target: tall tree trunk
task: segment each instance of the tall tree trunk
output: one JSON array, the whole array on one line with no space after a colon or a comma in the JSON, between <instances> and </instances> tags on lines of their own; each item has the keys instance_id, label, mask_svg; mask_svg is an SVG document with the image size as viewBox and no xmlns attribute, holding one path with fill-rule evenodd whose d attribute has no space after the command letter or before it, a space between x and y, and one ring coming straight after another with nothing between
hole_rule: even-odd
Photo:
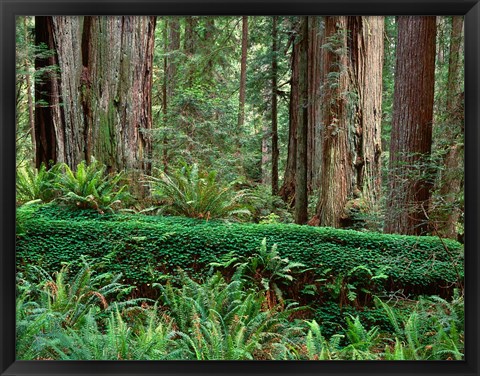
<instances>
[{"instance_id":1,"label":"tall tree trunk","mask_svg":"<svg viewBox=\"0 0 480 376\"><path fill-rule=\"evenodd\" d=\"M321 18L314 16L302 18L300 23L293 27L297 30L293 44L291 60L291 83L289 117L289 133L288 150L284 181L279 194L287 203L295 204L297 184L305 180L307 192L311 192L313 187L316 183L318 164L318 140L317 135L320 125L320 71L321 67L319 57L321 49L321 37L322 33L320 25ZM306 179L305 177L297 179L296 174L299 169L303 172L304 167L299 165L298 157L301 152L303 162L303 151L299 151L298 136L300 132L306 132ZM304 119L305 115L306 129L299 130L299 125ZM300 142L305 142L303 138ZM300 205L304 205L303 200Z\"/></svg>"},{"instance_id":2,"label":"tall tree trunk","mask_svg":"<svg viewBox=\"0 0 480 376\"><path fill-rule=\"evenodd\" d=\"M300 45L299 41L300 37L298 31L294 31L292 36L293 42L291 57L290 97L289 106L289 123L288 150L283 184L280 189L279 194L286 203L290 205L294 204L295 192L295 178L297 151L297 140L298 114L297 110L300 106L299 102L300 98L299 89L299 77ZM291 26L295 30L299 28L299 24Z\"/></svg>"},{"instance_id":3,"label":"tall tree trunk","mask_svg":"<svg viewBox=\"0 0 480 376\"><path fill-rule=\"evenodd\" d=\"M271 84L272 88L271 97L271 137L271 161L272 165L271 170L271 179L272 195L277 195L279 190L278 175L278 162L279 158L278 139L278 116L277 93L278 87L277 83L278 67L278 59L277 55L278 51L277 40L277 27L278 17L274 16L272 20L272 80Z\"/></svg>"},{"instance_id":4,"label":"tall tree trunk","mask_svg":"<svg viewBox=\"0 0 480 376\"><path fill-rule=\"evenodd\" d=\"M165 50L166 53L164 59L164 79L162 91L163 93L163 107L164 123L163 152L163 168L165 172L168 172L169 159L168 152L168 135L169 131L173 126L174 111L169 105L169 101L175 94L177 69L176 60L173 54L180 49L180 28L179 19L176 17L169 17L165 22L164 36Z\"/></svg>"},{"instance_id":5,"label":"tall tree trunk","mask_svg":"<svg viewBox=\"0 0 480 376\"><path fill-rule=\"evenodd\" d=\"M429 177L424 175L429 171L419 171L420 166L431 153L434 88L435 51L436 17L401 16L398 20L398 35L395 82L393 120L390 150L389 187L385 225L384 232L417 235L424 234L428 228L428 208L431 192L431 182Z\"/></svg>"},{"instance_id":6,"label":"tall tree trunk","mask_svg":"<svg viewBox=\"0 0 480 376\"><path fill-rule=\"evenodd\" d=\"M302 17L300 29L302 38L299 42L300 47L299 58L299 73L298 88L300 100L299 101L299 106L296 110L298 114L298 120L296 136L296 160L295 183L295 223L300 224L305 224L308 219L308 184L307 180L308 174L308 157L309 113L308 109L310 105L309 100L315 100L308 97L309 91L309 84L308 80L309 76L309 21L310 17Z\"/></svg>"},{"instance_id":7,"label":"tall tree trunk","mask_svg":"<svg viewBox=\"0 0 480 376\"><path fill-rule=\"evenodd\" d=\"M458 194L463 190L462 172L463 142L464 114L463 108L462 77L462 58L463 16L452 16L452 28L450 38L449 64L446 99L446 126L442 128L443 138L447 149L443 164L445 169L442 173L439 183L439 195L444 201L442 213L438 213L441 217L436 229L441 236L452 238L457 238L457 226L461 211Z\"/></svg>"},{"instance_id":8,"label":"tall tree trunk","mask_svg":"<svg viewBox=\"0 0 480 376\"><path fill-rule=\"evenodd\" d=\"M322 41L323 33L321 25L322 17L314 17L312 16L308 18L308 35L307 58L308 65L307 70L307 97L305 105L307 106L308 127L307 134L308 139L307 146L307 188L309 194L319 187L320 181L321 143L319 138L321 123L321 80L322 76L321 71L321 67Z\"/></svg>"},{"instance_id":9,"label":"tall tree trunk","mask_svg":"<svg viewBox=\"0 0 480 376\"><path fill-rule=\"evenodd\" d=\"M168 64L168 57L166 53L163 62L164 72L162 86L162 109L163 121L164 133L162 143L162 163L164 172L168 174L168 129L167 125L168 121L167 108L168 103L167 90L168 80L167 76ZM165 52L168 51L168 18L164 23L163 35L164 47Z\"/></svg>"},{"instance_id":10,"label":"tall tree trunk","mask_svg":"<svg viewBox=\"0 0 480 376\"><path fill-rule=\"evenodd\" d=\"M38 77L35 86L35 128L36 150L35 162L38 169L42 163L48 165L52 162L65 161L64 148L63 113L61 105L60 92L60 83L57 72L52 69L45 69L48 67L58 66L58 57L55 51L55 46L53 28L53 21L52 17L44 16L37 16L35 19L35 45L38 46L44 44L47 49L54 52L46 57L41 56L35 59L35 68L37 72L43 72Z\"/></svg>"},{"instance_id":11,"label":"tall tree trunk","mask_svg":"<svg viewBox=\"0 0 480 376\"><path fill-rule=\"evenodd\" d=\"M245 108L246 86L246 69L247 59L248 37L248 17L243 15L242 20L242 34L241 53L240 76L239 102L238 125L237 134L241 135L245 119Z\"/></svg>"},{"instance_id":12,"label":"tall tree trunk","mask_svg":"<svg viewBox=\"0 0 480 376\"><path fill-rule=\"evenodd\" d=\"M370 209L379 198L380 192L381 117L384 19L380 17L345 17L325 17L325 41L322 51L322 91L321 95L322 111L322 125L319 133L321 154L319 196L317 207L316 222L324 226L342 227L352 225L352 210L366 209L364 203L369 202Z\"/></svg>"},{"instance_id":13,"label":"tall tree trunk","mask_svg":"<svg viewBox=\"0 0 480 376\"><path fill-rule=\"evenodd\" d=\"M197 66L197 60L192 57L196 54L197 37L195 31L197 21L197 17L189 16L185 18L184 40L183 49L186 59L182 60L184 73L182 79L182 84L191 89L194 85L195 73ZM194 149L194 144L196 129L195 112L195 106L189 101L185 101L179 110L181 116L179 124L188 136L186 149L188 155L191 155Z\"/></svg>"},{"instance_id":14,"label":"tall tree trunk","mask_svg":"<svg viewBox=\"0 0 480 376\"><path fill-rule=\"evenodd\" d=\"M145 17L126 16L122 17L87 17L83 31L83 50L87 74L81 83L86 93L84 103L90 103L91 123L87 123L88 135L92 139L91 154L104 163L112 170L130 169L148 171L151 167L151 141L149 133L152 127L151 100L154 31L156 23L156 17ZM87 149L87 155L91 152Z\"/></svg>"},{"instance_id":15,"label":"tall tree trunk","mask_svg":"<svg viewBox=\"0 0 480 376\"><path fill-rule=\"evenodd\" d=\"M208 49L208 47L212 42L216 30L215 25L215 18L210 16L205 18L205 30L204 37L202 43L204 49ZM212 85L213 79L214 64L213 59L211 54L208 58L204 71L204 75L207 81Z\"/></svg>"},{"instance_id":16,"label":"tall tree trunk","mask_svg":"<svg viewBox=\"0 0 480 376\"><path fill-rule=\"evenodd\" d=\"M80 103L84 104L85 97L88 85L87 81L90 74L87 69L83 70L82 61L82 45L81 24L83 20L81 17L52 17L54 44L56 53L58 57L60 93L60 104L63 114L62 122L63 138L62 142L64 159L59 161L64 162L74 169L82 160L90 158L91 154L86 152L86 145L92 142L85 133L85 129L92 129L93 125L88 122L84 117L82 113L82 106L79 106ZM105 163L103 156L94 156ZM93 106L89 103L90 108Z\"/></svg>"},{"instance_id":17,"label":"tall tree trunk","mask_svg":"<svg viewBox=\"0 0 480 376\"><path fill-rule=\"evenodd\" d=\"M28 36L28 32L27 17L24 17L23 21L24 31L24 38L26 49L25 57L24 62L25 76L27 95L28 114L29 134L30 134L33 151L33 155L35 156L35 144L36 146L35 137L35 129L34 106L34 100L32 91L33 87L30 71L31 69L31 63L30 61L31 57L29 54L30 39Z\"/></svg>"},{"instance_id":18,"label":"tall tree trunk","mask_svg":"<svg viewBox=\"0 0 480 376\"><path fill-rule=\"evenodd\" d=\"M150 171L151 143L149 133L151 126L151 90L155 17L36 17L37 44L44 41L55 53L47 62L37 59L36 68L54 64L59 66L59 74L51 75L36 88L37 100L46 100L49 106L42 106L36 111L37 165L50 160L66 163L73 168L82 160L90 161L92 157L107 165L110 172L126 169Z\"/></svg>"},{"instance_id":19,"label":"tall tree trunk","mask_svg":"<svg viewBox=\"0 0 480 376\"><path fill-rule=\"evenodd\" d=\"M360 193L367 210L374 210L379 203L381 192L381 150L382 92L384 33L384 17L348 17L347 27L352 36L348 39L349 73L349 81L350 91L356 95L353 110L355 127L353 140L354 154L354 172L355 190Z\"/></svg>"},{"instance_id":20,"label":"tall tree trunk","mask_svg":"<svg viewBox=\"0 0 480 376\"><path fill-rule=\"evenodd\" d=\"M338 17L325 17L325 39L322 52L322 92L321 96L322 110L322 124L320 134L322 154L320 170L321 182L319 189L319 199L317 203L317 216L320 225L327 226L340 227L346 202L354 186L352 170L353 162L350 146L351 132L349 125L347 108L349 103L344 96L349 90L347 65L348 61L347 50L347 17L342 16Z\"/></svg>"},{"instance_id":21,"label":"tall tree trunk","mask_svg":"<svg viewBox=\"0 0 480 376\"><path fill-rule=\"evenodd\" d=\"M267 123L263 123L261 131L262 136L261 149L261 180L262 184L269 185L273 184L271 182L272 178L270 169L268 168L271 161L271 154L269 142L270 140L270 136L271 132L270 131Z\"/></svg>"},{"instance_id":22,"label":"tall tree trunk","mask_svg":"<svg viewBox=\"0 0 480 376\"><path fill-rule=\"evenodd\" d=\"M197 18L193 16L187 16L185 20L185 30L184 45L184 49L185 53L191 56L195 53L196 40L195 35L195 29L197 22Z\"/></svg>"}]
</instances>

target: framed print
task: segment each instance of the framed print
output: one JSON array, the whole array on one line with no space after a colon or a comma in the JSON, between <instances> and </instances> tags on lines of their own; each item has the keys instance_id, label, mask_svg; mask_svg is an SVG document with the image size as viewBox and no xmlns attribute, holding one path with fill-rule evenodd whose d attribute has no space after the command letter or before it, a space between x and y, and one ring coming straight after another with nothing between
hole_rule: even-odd
<instances>
[{"instance_id":1,"label":"framed print","mask_svg":"<svg viewBox=\"0 0 480 376\"><path fill-rule=\"evenodd\" d=\"M239 1L82 1L0 0L1 28L0 122L1 240L0 370L2 375L58 375L317 374L478 375L478 205L479 39L480 7L477 1Z\"/></svg>"}]
</instances>

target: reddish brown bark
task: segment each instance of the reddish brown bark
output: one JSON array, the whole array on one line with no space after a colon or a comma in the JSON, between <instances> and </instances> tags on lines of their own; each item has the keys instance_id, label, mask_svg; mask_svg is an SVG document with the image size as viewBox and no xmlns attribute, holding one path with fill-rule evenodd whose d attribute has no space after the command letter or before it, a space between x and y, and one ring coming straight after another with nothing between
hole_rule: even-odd
<instances>
[{"instance_id":1,"label":"reddish brown bark","mask_svg":"<svg viewBox=\"0 0 480 376\"><path fill-rule=\"evenodd\" d=\"M339 227L349 192L353 191L354 183L351 168L353 164L352 155L349 147L350 131L348 124L347 102L343 95L348 91L347 54L346 46L347 42L347 17L325 17L325 41L323 45L322 68L322 91L321 95L322 111L322 118L320 136L322 147L320 174L321 183L319 187L319 199L317 205L317 214L320 225L327 226Z\"/></svg>"},{"instance_id":2,"label":"reddish brown bark","mask_svg":"<svg viewBox=\"0 0 480 376\"><path fill-rule=\"evenodd\" d=\"M163 143L162 156L163 170L168 173L169 162L168 141L167 131L172 125L173 112L170 107L169 100L173 97L176 85L177 67L174 55L174 53L180 49L180 38L179 19L176 17L170 17L165 21L163 33L165 50L167 53L164 58L164 74L162 91L163 101L162 105L163 119L163 126L166 128L162 143Z\"/></svg>"},{"instance_id":3,"label":"reddish brown bark","mask_svg":"<svg viewBox=\"0 0 480 376\"><path fill-rule=\"evenodd\" d=\"M325 17L325 38L322 51L322 80L321 89L322 117L319 135L321 155L321 162L318 169L320 178L317 218L320 225L337 227L350 226L352 219L349 207L354 207L371 211L380 196L381 113L383 52L383 37L384 21L382 17L362 17Z\"/></svg>"},{"instance_id":4,"label":"reddish brown bark","mask_svg":"<svg viewBox=\"0 0 480 376\"><path fill-rule=\"evenodd\" d=\"M148 171L150 167L151 143L149 133L151 126L151 97L153 50L155 17L133 17L37 17L38 42L45 41L55 54L47 64L58 64L59 72L56 76L51 75L37 86L38 97L46 96L50 105L37 112L36 131L40 137L37 143L37 164L45 161L64 162L74 168L82 160L89 160L93 157L107 165L110 170L130 169ZM36 61L39 68L46 62Z\"/></svg>"},{"instance_id":5,"label":"reddish brown bark","mask_svg":"<svg viewBox=\"0 0 480 376\"><path fill-rule=\"evenodd\" d=\"M47 165L51 162L64 161L64 150L63 143L64 137L62 123L63 125L63 113L60 103L60 84L57 73L51 69L46 69L47 67L58 66L58 56L54 53L47 56L49 57L37 57L35 60L35 68L37 72L42 71L35 84L35 127L36 151L35 161L37 168L43 163ZM53 32L53 22L52 17L38 16L35 19L35 43L37 46L44 44L48 50L55 51L55 46Z\"/></svg>"},{"instance_id":6,"label":"reddish brown bark","mask_svg":"<svg viewBox=\"0 0 480 376\"><path fill-rule=\"evenodd\" d=\"M398 33L393 116L390 151L390 157L387 210L384 231L388 233L394 233L418 235L426 233L428 227L428 209L431 192L431 182L420 165L431 153L434 88L435 46L436 25L435 17L403 16L398 18Z\"/></svg>"},{"instance_id":7,"label":"reddish brown bark","mask_svg":"<svg viewBox=\"0 0 480 376\"><path fill-rule=\"evenodd\" d=\"M240 136L245 119L245 108L246 86L246 69L247 59L248 37L248 17L243 15L242 20L242 36L241 51L240 74L239 104L238 123L238 127L237 131Z\"/></svg>"},{"instance_id":8,"label":"reddish brown bark","mask_svg":"<svg viewBox=\"0 0 480 376\"><path fill-rule=\"evenodd\" d=\"M449 67L448 73L446 103L446 126L442 128L442 140L446 145L446 152L443 163L445 167L439 179L439 195L442 200L441 208L439 208L432 213L437 223L435 226L438 234L445 237L457 239L457 227L462 210L459 200L460 193L463 189L463 168L462 164L463 156L463 145L464 111L462 87L462 72L463 66L461 57L462 51L463 25L463 16L452 16L452 28L450 38Z\"/></svg>"},{"instance_id":9,"label":"reddish brown bark","mask_svg":"<svg viewBox=\"0 0 480 376\"><path fill-rule=\"evenodd\" d=\"M271 115L271 160L272 164L271 175L271 179L272 195L277 195L279 189L278 166L279 155L278 140L278 113L277 94L278 86L277 82L278 68L278 60L277 55L278 51L277 38L278 31L277 30L278 17L274 16L272 20L272 67L271 98L272 102Z\"/></svg>"},{"instance_id":10,"label":"reddish brown bark","mask_svg":"<svg viewBox=\"0 0 480 376\"><path fill-rule=\"evenodd\" d=\"M295 223L300 224L305 224L308 220L308 156L309 152L308 148L309 144L309 110L312 105L311 101L316 101L309 96L311 86L308 81L311 61L309 60L310 54L310 48L309 44L310 30L309 25L310 17L302 17L300 28L301 36L299 43L299 77L298 81L299 103L299 107L295 109L298 117L298 121L296 135L296 160L295 183L295 208L294 213Z\"/></svg>"},{"instance_id":11,"label":"reddish brown bark","mask_svg":"<svg viewBox=\"0 0 480 376\"><path fill-rule=\"evenodd\" d=\"M318 160L317 137L320 118L319 112L320 108L320 63L319 56L321 48L321 36L320 17L302 17L301 21L296 27L297 31L293 43L291 59L291 82L289 118L289 135L287 160L283 184L278 194L288 203L295 204L296 198L296 188L298 184L302 185L305 179L307 193L311 191L316 184ZM306 143L306 151L299 150L299 132L306 132L301 141ZM299 169L303 171L305 167L307 176L297 180L296 175ZM305 128L299 129L299 124L305 119ZM302 155L306 153L305 163ZM298 162L302 160L302 166ZM306 204L302 202L301 207Z\"/></svg>"},{"instance_id":12,"label":"reddish brown bark","mask_svg":"<svg viewBox=\"0 0 480 376\"><path fill-rule=\"evenodd\" d=\"M299 40L300 36L294 35L292 39L294 38L291 56L291 67L290 90L289 115L289 127L288 150L285 172L283 184L278 194L290 205L294 203L295 189L295 179L297 147L296 137L298 122L298 113L297 109L300 107L299 82L299 67L300 47ZM297 29L300 25L295 25Z\"/></svg>"}]
</instances>

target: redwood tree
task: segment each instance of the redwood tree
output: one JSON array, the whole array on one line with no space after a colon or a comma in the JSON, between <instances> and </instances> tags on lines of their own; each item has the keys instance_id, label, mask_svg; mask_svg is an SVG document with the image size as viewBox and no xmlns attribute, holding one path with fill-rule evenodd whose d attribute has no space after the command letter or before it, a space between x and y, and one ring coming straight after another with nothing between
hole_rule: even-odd
<instances>
[{"instance_id":1,"label":"redwood tree","mask_svg":"<svg viewBox=\"0 0 480 376\"><path fill-rule=\"evenodd\" d=\"M300 98L299 93L299 66L300 46L299 39L302 38L298 34L299 23L292 25L293 31L291 37L292 44L291 61L290 89L289 110L289 132L287 152L287 158L283 183L280 189L279 194L286 203L290 204L294 203L295 189L296 153L297 145L296 137L298 122L298 115L297 110L299 107L299 102Z\"/></svg>"},{"instance_id":2,"label":"redwood tree","mask_svg":"<svg viewBox=\"0 0 480 376\"><path fill-rule=\"evenodd\" d=\"M240 73L239 103L238 124L237 134L240 135L244 124L245 114L245 108L246 86L247 53L248 45L248 17L243 15L242 20L242 35L241 50Z\"/></svg>"},{"instance_id":3,"label":"redwood tree","mask_svg":"<svg viewBox=\"0 0 480 376\"><path fill-rule=\"evenodd\" d=\"M164 27L164 44L166 53L164 57L164 72L162 92L162 105L164 133L163 140L162 158L164 172L168 172L169 161L168 146L169 142L168 137L168 129L172 127L173 119L176 117L168 101L174 96L177 78L177 67L174 55L180 49L180 28L179 19L176 17L170 17L165 20Z\"/></svg>"},{"instance_id":4,"label":"redwood tree","mask_svg":"<svg viewBox=\"0 0 480 376\"><path fill-rule=\"evenodd\" d=\"M271 174L271 179L272 195L277 195L279 190L278 177L278 163L279 159L278 136L278 107L277 103L278 77L278 56L277 58L278 50L278 33L277 29L278 17L274 16L272 19L272 58L271 67L272 71L271 88L271 102L272 100L271 109L271 159L272 163Z\"/></svg>"},{"instance_id":5,"label":"redwood tree","mask_svg":"<svg viewBox=\"0 0 480 376\"><path fill-rule=\"evenodd\" d=\"M44 45L51 53L38 56L35 60L35 69L37 72L37 81L35 84L35 111L34 115L35 121L35 139L36 143L35 148L36 152L35 159L36 166L39 167L42 162L48 165L50 162L65 161L63 118L63 113L60 103L60 83L56 70L45 68L49 67L58 66L58 57L55 51L55 46L53 28L53 21L52 17L35 17L35 44L38 46Z\"/></svg>"},{"instance_id":6,"label":"redwood tree","mask_svg":"<svg viewBox=\"0 0 480 376\"><path fill-rule=\"evenodd\" d=\"M320 63L321 37L322 33L320 25L321 17L310 16L301 18L299 24L293 25L291 63L289 118L289 128L288 151L283 185L280 189L279 194L286 202L294 204L299 196L301 201L296 210L306 211L307 199L305 195L312 191L315 184L314 177L316 173L317 137L319 122L320 97L319 93L320 87ZM302 185L302 192L296 192L298 185ZM299 170L302 176L297 179L296 175Z\"/></svg>"},{"instance_id":7,"label":"redwood tree","mask_svg":"<svg viewBox=\"0 0 480 376\"><path fill-rule=\"evenodd\" d=\"M55 53L45 61L37 58L36 68L54 64L58 65L58 72L42 78L36 86L36 136L37 148L36 163L64 162L74 168L82 160L89 160L93 157L107 165L110 171L129 169L148 171L150 167L151 144L149 133L152 125L151 114L151 93L154 32L156 18L128 16L116 17L36 17L36 44L44 43Z\"/></svg>"},{"instance_id":8,"label":"redwood tree","mask_svg":"<svg viewBox=\"0 0 480 376\"><path fill-rule=\"evenodd\" d=\"M321 125L318 137L320 141L317 147L321 152L319 170L319 194L315 224L337 227L348 226L352 220L349 209L364 210L371 210L379 198L380 191L381 117L382 95L383 40L384 21L383 17L325 17L325 33L322 51L321 107Z\"/></svg>"},{"instance_id":9,"label":"redwood tree","mask_svg":"<svg viewBox=\"0 0 480 376\"><path fill-rule=\"evenodd\" d=\"M417 235L423 234L427 231L428 209L431 192L431 181L425 164L431 152L434 91L435 49L436 25L435 17L421 16L403 16L398 18L398 34L393 113L393 120L391 138L388 190L389 188L384 232Z\"/></svg>"},{"instance_id":10,"label":"redwood tree","mask_svg":"<svg viewBox=\"0 0 480 376\"><path fill-rule=\"evenodd\" d=\"M296 160L295 183L295 223L300 224L305 224L308 219L308 188L307 184L308 170L308 154L309 112L308 110L311 104L307 102L312 99L308 97L310 86L308 80L309 67L311 63L309 60L309 17L303 17L301 21L300 31L302 36L299 42L299 53L298 62L299 66L298 89L299 100L298 107L292 110L297 112L298 121L296 129Z\"/></svg>"},{"instance_id":11,"label":"redwood tree","mask_svg":"<svg viewBox=\"0 0 480 376\"><path fill-rule=\"evenodd\" d=\"M461 207L459 194L463 189L463 152L464 112L462 78L463 63L462 58L463 16L453 16L450 38L450 45L448 65L448 75L446 85L446 93L445 124L441 128L440 147L444 148L443 164L445 168L441 173L437 185L438 192L443 201L438 208L433 208L433 215L436 221L435 229L442 237L457 238L457 226L461 212Z\"/></svg>"}]
</instances>

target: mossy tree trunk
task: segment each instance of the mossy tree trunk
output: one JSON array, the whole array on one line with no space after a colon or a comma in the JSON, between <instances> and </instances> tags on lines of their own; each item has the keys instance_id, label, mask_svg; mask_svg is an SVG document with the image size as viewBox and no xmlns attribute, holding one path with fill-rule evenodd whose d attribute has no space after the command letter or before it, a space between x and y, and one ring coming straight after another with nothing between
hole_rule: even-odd
<instances>
[{"instance_id":1,"label":"mossy tree trunk","mask_svg":"<svg viewBox=\"0 0 480 376\"><path fill-rule=\"evenodd\" d=\"M352 220L349 207L364 208L366 202L371 209L379 199L381 182L380 178L382 83L384 21L382 17L340 17L325 17L325 38L322 44L321 123L319 134L320 165L318 169L319 189L319 196L315 223L325 226L342 227L350 225Z\"/></svg>"},{"instance_id":2,"label":"mossy tree trunk","mask_svg":"<svg viewBox=\"0 0 480 376\"><path fill-rule=\"evenodd\" d=\"M424 234L428 229L428 213L431 194L432 181L429 175L428 160L431 153L434 89L435 51L436 23L435 17L401 16L398 20L398 33L392 131L391 137L388 191L385 226L384 231L388 233L394 233L416 235Z\"/></svg>"},{"instance_id":3,"label":"mossy tree trunk","mask_svg":"<svg viewBox=\"0 0 480 376\"><path fill-rule=\"evenodd\" d=\"M288 203L296 205L297 211L301 211L302 222L303 224L308 199L307 194L311 192L315 184L316 172L318 164L317 134L319 126L320 114L320 66L321 37L322 33L320 16L301 17L300 23L293 27L297 30L292 37L293 41L291 60L291 66L289 128L288 152L284 180L279 195ZM296 199L300 198L301 202L297 205ZM296 192L298 187L302 188L300 192ZM297 179L297 173L302 174Z\"/></svg>"},{"instance_id":4,"label":"mossy tree trunk","mask_svg":"<svg viewBox=\"0 0 480 376\"><path fill-rule=\"evenodd\" d=\"M24 64L25 74L24 74L26 86L26 91L28 110L28 120L29 132L33 151L33 155L35 155L35 129L34 106L34 98L32 93L34 77L32 81L31 68L31 57L29 51L31 42L29 37L28 28L28 18L24 16L23 20L24 42L26 47L25 51Z\"/></svg>"},{"instance_id":5,"label":"mossy tree trunk","mask_svg":"<svg viewBox=\"0 0 480 376\"><path fill-rule=\"evenodd\" d=\"M278 80L278 38L278 17L273 15L272 22L272 59L271 66L272 70L271 87L271 98L272 102L271 107L271 164L272 162L271 171L271 185L272 195L277 195L279 188L278 164L279 160L278 133L278 100L277 102Z\"/></svg>"},{"instance_id":6,"label":"mossy tree trunk","mask_svg":"<svg viewBox=\"0 0 480 376\"><path fill-rule=\"evenodd\" d=\"M444 201L440 205L439 210L432 213L436 220L436 229L441 236L456 239L458 231L457 227L462 210L459 194L463 189L463 145L464 123L464 112L462 78L463 62L462 58L463 16L453 16L450 40L450 48L448 66L448 73L446 97L446 122L442 129L442 147L446 149L443 161L444 169L441 173L437 188L440 196Z\"/></svg>"},{"instance_id":7,"label":"mossy tree trunk","mask_svg":"<svg viewBox=\"0 0 480 376\"><path fill-rule=\"evenodd\" d=\"M180 47L180 25L178 17L170 17L165 20L163 33L164 39L164 44L166 53L164 57L164 72L162 92L162 102L163 122L164 132L162 150L162 155L163 171L168 172L169 162L170 164L169 147L169 135L173 133L172 128L176 116L170 103L170 99L173 98L175 92L177 77L177 73L176 54Z\"/></svg>"},{"instance_id":8,"label":"mossy tree trunk","mask_svg":"<svg viewBox=\"0 0 480 376\"><path fill-rule=\"evenodd\" d=\"M188 56L195 55L196 45L198 43L195 31L198 21L197 17L193 16L187 16L185 19L184 45L183 49Z\"/></svg>"},{"instance_id":9,"label":"mossy tree trunk","mask_svg":"<svg viewBox=\"0 0 480 376\"><path fill-rule=\"evenodd\" d=\"M248 41L248 16L242 16L242 29L241 50L240 69L239 92L239 105L235 138L236 146L236 157L238 158L240 167L239 170L240 174L244 174L244 159L242 153L242 145L241 141L244 133L245 113L246 95L247 73L247 63Z\"/></svg>"},{"instance_id":10,"label":"mossy tree trunk","mask_svg":"<svg viewBox=\"0 0 480 376\"><path fill-rule=\"evenodd\" d=\"M242 133L241 131L244 124L245 118L245 108L246 86L246 77L247 61L248 39L248 17L243 15L242 20L242 32L241 53L240 70L239 101L238 124L238 134Z\"/></svg>"},{"instance_id":11,"label":"mossy tree trunk","mask_svg":"<svg viewBox=\"0 0 480 376\"><path fill-rule=\"evenodd\" d=\"M309 82L309 69L312 62L309 58L313 57L309 43L310 35L309 22L311 17L302 17L300 28L299 55L298 62L299 66L298 85L299 105L295 110L297 113L298 121L296 129L296 160L295 183L295 209L294 213L295 223L300 224L305 224L308 219L308 159L309 149L308 151L309 141L309 109L312 103L308 103L315 100L308 96L310 87Z\"/></svg>"},{"instance_id":12,"label":"mossy tree trunk","mask_svg":"<svg viewBox=\"0 0 480 376\"><path fill-rule=\"evenodd\" d=\"M35 159L35 163L38 168L44 162L47 166L51 162L66 161L65 154L64 119L63 109L60 104L60 82L57 71L48 67L59 66L58 57L55 52L54 31L53 18L43 16L35 18L35 42L36 46L44 45L51 53L42 54L35 59L35 69L37 73L37 81L34 86L35 90L35 111L34 115L35 121L35 139L36 143L35 148L36 152Z\"/></svg>"},{"instance_id":13,"label":"mossy tree trunk","mask_svg":"<svg viewBox=\"0 0 480 376\"><path fill-rule=\"evenodd\" d=\"M152 72L155 17L56 17L36 17L37 44L44 41L55 53L47 63L58 65L59 71L56 75L51 74L36 87L37 98L47 102L49 106L42 106L36 119L37 151L37 166L42 162L64 162L74 168L82 160L90 161L93 157L108 166L109 171L128 169L149 172L151 164L151 144L150 131L152 127L151 101ZM41 68L46 62L37 59L36 68Z\"/></svg>"},{"instance_id":14,"label":"mossy tree trunk","mask_svg":"<svg viewBox=\"0 0 480 376\"><path fill-rule=\"evenodd\" d=\"M300 94L299 96L299 66L300 48L298 32L299 24L292 25L293 32L291 36L292 43L291 62L290 88L289 111L289 130L286 165L283 183L280 189L279 194L286 203L290 205L294 204L295 190L296 153L297 145L296 138L298 122L299 120L297 110L299 107Z\"/></svg>"}]
</instances>

